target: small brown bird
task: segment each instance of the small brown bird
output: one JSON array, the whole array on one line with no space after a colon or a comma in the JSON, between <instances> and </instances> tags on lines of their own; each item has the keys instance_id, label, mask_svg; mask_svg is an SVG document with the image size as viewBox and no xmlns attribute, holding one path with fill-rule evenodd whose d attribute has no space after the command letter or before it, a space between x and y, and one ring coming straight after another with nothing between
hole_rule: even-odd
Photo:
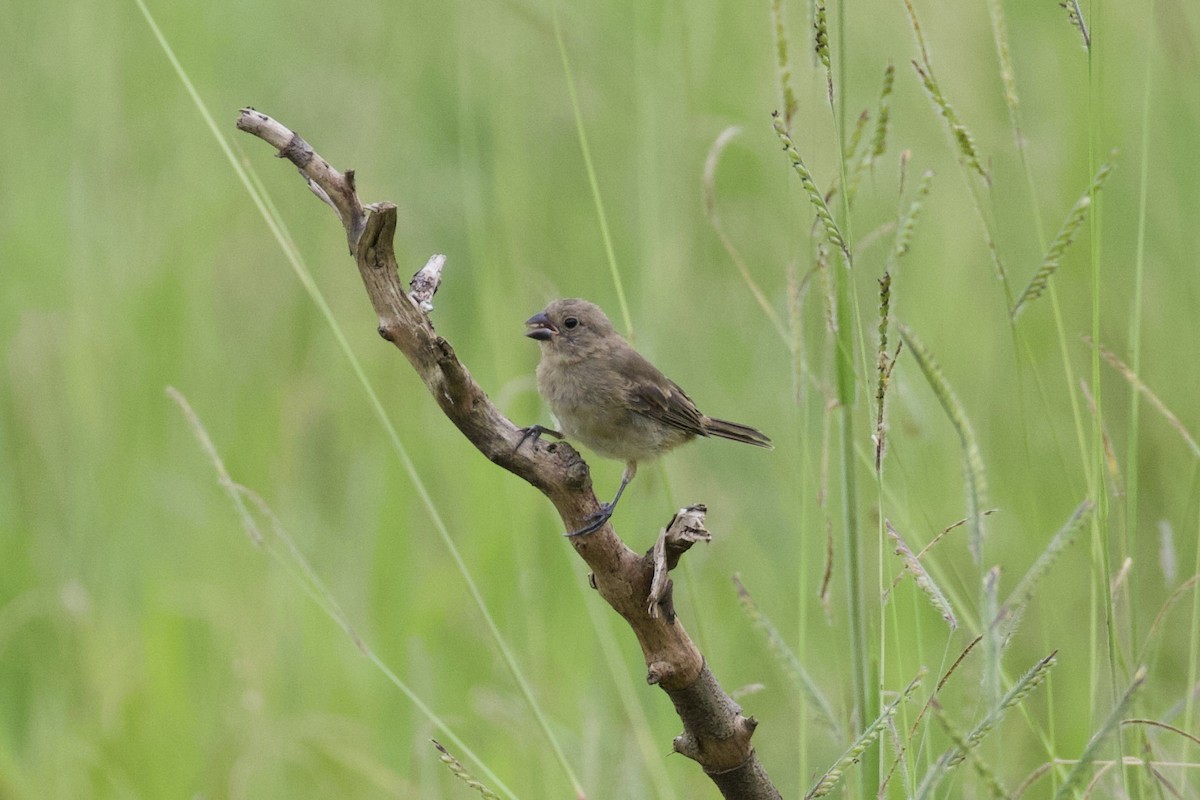
<instances>
[{"instance_id":1,"label":"small brown bird","mask_svg":"<svg viewBox=\"0 0 1200 800\"><path fill-rule=\"evenodd\" d=\"M661 455L699 436L715 436L770 449L772 440L755 428L705 416L682 390L642 356L617 332L600 307L583 299L559 299L526 321L526 335L540 342L541 358L537 370L538 390L562 426L562 433L535 425L525 430L528 438L546 433L579 441L600 455L627 463L619 489L611 502L601 504L601 508L582 529L566 534L571 536L595 532L609 519L626 486L635 476L638 463Z\"/></svg>"}]
</instances>

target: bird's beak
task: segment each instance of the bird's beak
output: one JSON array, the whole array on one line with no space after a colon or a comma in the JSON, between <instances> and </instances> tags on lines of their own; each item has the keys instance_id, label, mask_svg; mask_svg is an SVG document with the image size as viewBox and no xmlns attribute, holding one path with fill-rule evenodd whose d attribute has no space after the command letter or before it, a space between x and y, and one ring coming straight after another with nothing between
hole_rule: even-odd
<instances>
[{"instance_id":1,"label":"bird's beak","mask_svg":"<svg viewBox=\"0 0 1200 800\"><path fill-rule=\"evenodd\" d=\"M549 318L543 311L526 320L527 329L525 335L530 338L540 341L548 341L558 334L558 330L551 322Z\"/></svg>"}]
</instances>

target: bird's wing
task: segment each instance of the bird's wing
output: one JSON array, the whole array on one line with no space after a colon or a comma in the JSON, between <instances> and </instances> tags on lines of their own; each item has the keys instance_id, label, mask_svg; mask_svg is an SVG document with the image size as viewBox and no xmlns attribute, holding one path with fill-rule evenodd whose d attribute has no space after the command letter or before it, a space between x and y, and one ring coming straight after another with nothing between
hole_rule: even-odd
<instances>
[{"instance_id":1,"label":"bird's wing","mask_svg":"<svg viewBox=\"0 0 1200 800\"><path fill-rule=\"evenodd\" d=\"M627 377L626 398L629 408L638 413L691 434L707 435L704 426L704 417L694 403L678 385L668 379L635 351L633 363L626 364L624 373Z\"/></svg>"}]
</instances>

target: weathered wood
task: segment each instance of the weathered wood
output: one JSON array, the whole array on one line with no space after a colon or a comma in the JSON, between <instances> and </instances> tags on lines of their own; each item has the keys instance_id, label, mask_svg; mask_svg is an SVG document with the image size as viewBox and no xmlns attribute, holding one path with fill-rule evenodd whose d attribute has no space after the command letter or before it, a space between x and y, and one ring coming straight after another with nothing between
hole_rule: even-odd
<instances>
[{"instance_id":1,"label":"weathered wood","mask_svg":"<svg viewBox=\"0 0 1200 800\"><path fill-rule=\"evenodd\" d=\"M242 109L236 127L266 141L299 169L312 191L338 214L376 316L379 334L403 353L446 416L486 458L536 487L553 503L567 531L580 529L599 508L586 464L570 444L530 437L497 409L443 337L437 334L427 312L445 258L434 257L416 277L411 293L401 283L393 246L397 208L390 202L364 206L356 194L353 171L339 172L318 155L300 136L266 115L252 109ZM675 740L675 750L699 763L726 798L779 798L749 741L757 722L742 715L739 706L723 691L673 611L668 572L695 540L707 540L703 506L693 506L674 516L654 549L642 556L626 546L609 523L592 533L566 539L593 572L592 583L606 602L629 623L642 649L649 683L658 685L671 697L685 729Z\"/></svg>"}]
</instances>

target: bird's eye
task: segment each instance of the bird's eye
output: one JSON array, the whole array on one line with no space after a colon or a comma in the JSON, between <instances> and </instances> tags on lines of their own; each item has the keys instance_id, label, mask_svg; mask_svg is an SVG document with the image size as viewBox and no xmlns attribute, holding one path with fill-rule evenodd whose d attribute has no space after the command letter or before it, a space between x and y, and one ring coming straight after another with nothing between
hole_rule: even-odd
<instances>
[{"instance_id":1,"label":"bird's eye","mask_svg":"<svg viewBox=\"0 0 1200 800\"><path fill-rule=\"evenodd\" d=\"M578 319L574 317L567 317L564 321L564 327L568 329L572 329L576 328L579 324Z\"/></svg>"}]
</instances>

